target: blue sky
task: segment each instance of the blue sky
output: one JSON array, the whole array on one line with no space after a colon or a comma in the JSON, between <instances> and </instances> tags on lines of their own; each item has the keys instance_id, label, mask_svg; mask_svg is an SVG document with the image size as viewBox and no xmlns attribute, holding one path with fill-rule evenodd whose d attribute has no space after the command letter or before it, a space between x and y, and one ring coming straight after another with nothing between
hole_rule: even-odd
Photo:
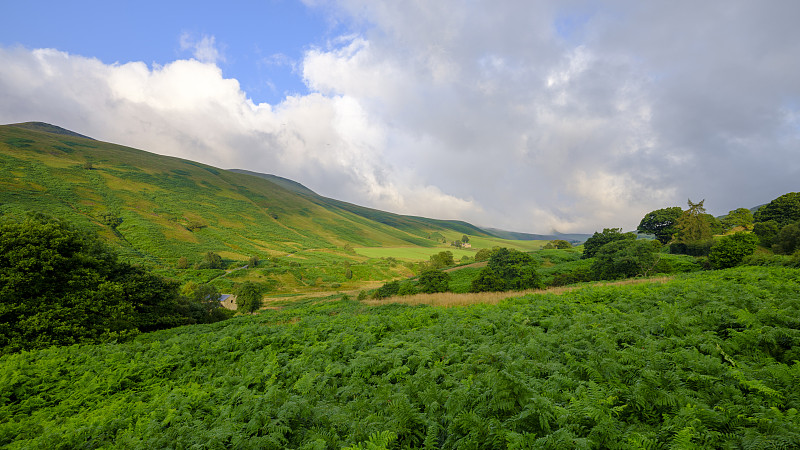
<instances>
[{"instance_id":1,"label":"blue sky","mask_svg":"<svg viewBox=\"0 0 800 450\"><path fill-rule=\"evenodd\" d=\"M145 1L3 2L0 6L0 123L44 121L99 139L226 168L241 168L287 177L327 196L379 209L527 232L591 232L605 228L633 229L648 211L705 199L707 211L718 216L736 208L760 205L800 187L800 34L798 1L568 0L419 0L266 0L225 2Z\"/></svg>"},{"instance_id":2,"label":"blue sky","mask_svg":"<svg viewBox=\"0 0 800 450\"><path fill-rule=\"evenodd\" d=\"M140 61L150 64L166 64L177 59L192 57L192 49L180 44L196 43L212 36L221 57L218 63L226 77L236 78L254 102L278 103L287 93L306 94L308 90L293 66L301 62L305 51L316 46L324 47L331 37L344 34L340 24L326 16L322 10L310 8L296 0L279 0L218 2L173 0L165 1L96 1L78 0L74 2L56 1L5 2L0 8L0 44L6 46L21 45L28 48L53 48L70 53L98 58L105 63Z\"/></svg>"}]
</instances>

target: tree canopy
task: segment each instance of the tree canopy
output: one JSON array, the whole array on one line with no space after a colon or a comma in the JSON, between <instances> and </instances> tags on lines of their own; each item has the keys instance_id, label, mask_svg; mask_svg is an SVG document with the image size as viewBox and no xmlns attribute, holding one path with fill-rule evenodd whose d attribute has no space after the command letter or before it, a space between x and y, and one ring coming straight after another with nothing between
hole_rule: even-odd
<instances>
[{"instance_id":1,"label":"tree canopy","mask_svg":"<svg viewBox=\"0 0 800 450\"><path fill-rule=\"evenodd\" d=\"M611 242L619 240L636 240L636 235L633 233L623 233L621 228L606 228L601 232L596 232L584 242L583 258L586 259L594 256L602 246Z\"/></svg>"},{"instance_id":2,"label":"tree canopy","mask_svg":"<svg viewBox=\"0 0 800 450\"><path fill-rule=\"evenodd\" d=\"M235 292L237 303L237 310L251 313L257 311L262 305L262 298L263 292L262 287L258 284L250 281L246 281L235 288Z\"/></svg>"},{"instance_id":3,"label":"tree canopy","mask_svg":"<svg viewBox=\"0 0 800 450\"><path fill-rule=\"evenodd\" d=\"M430 293L446 292L449 290L450 274L436 270L427 270L420 275L418 283L419 285L419 292Z\"/></svg>"},{"instance_id":4,"label":"tree canopy","mask_svg":"<svg viewBox=\"0 0 800 450\"><path fill-rule=\"evenodd\" d=\"M746 208L738 208L731 211L721 220L726 230L727 229L731 229L735 227L749 227L753 225L754 218L752 212Z\"/></svg>"},{"instance_id":5,"label":"tree canopy","mask_svg":"<svg viewBox=\"0 0 800 450\"><path fill-rule=\"evenodd\" d=\"M740 231L734 234L720 238L712 247L709 253L708 258L709 262L714 269L721 269L733 267L741 263L744 258L754 253L757 245L758 239L754 234Z\"/></svg>"},{"instance_id":6,"label":"tree canopy","mask_svg":"<svg viewBox=\"0 0 800 450\"><path fill-rule=\"evenodd\" d=\"M25 218L0 218L0 351L5 352L124 338L142 331L149 331L197 322L187 310L186 300L180 297L177 283L152 274L141 268L123 262L94 235L74 228L65 221L41 215L30 215Z\"/></svg>"},{"instance_id":7,"label":"tree canopy","mask_svg":"<svg viewBox=\"0 0 800 450\"><path fill-rule=\"evenodd\" d=\"M479 272L477 278L473 280L471 288L472 292L517 290L541 287L541 280L536 270L537 262L528 254L513 249L501 248L492 253L489 259L488 265Z\"/></svg>"},{"instance_id":8,"label":"tree canopy","mask_svg":"<svg viewBox=\"0 0 800 450\"><path fill-rule=\"evenodd\" d=\"M800 192L794 192L785 194L775 199L758 209L754 215L754 222L766 222L772 220L776 222L779 228L783 228L784 226L794 222L800 221Z\"/></svg>"},{"instance_id":9,"label":"tree canopy","mask_svg":"<svg viewBox=\"0 0 800 450\"><path fill-rule=\"evenodd\" d=\"M683 212L677 221L676 226L677 230L676 241L680 243L692 243L708 239L712 237L711 224L704 216L705 215L704 200L694 203L689 198L688 203L689 208Z\"/></svg>"},{"instance_id":10,"label":"tree canopy","mask_svg":"<svg viewBox=\"0 0 800 450\"><path fill-rule=\"evenodd\" d=\"M670 207L652 211L643 218L636 230L642 233L654 234L659 241L663 244L667 244L672 238L677 231L675 226L683 211L680 207Z\"/></svg>"},{"instance_id":11,"label":"tree canopy","mask_svg":"<svg viewBox=\"0 0 800 450\"><path fill-rule=\"evenodd\" d=\"M454 263L453 253L450 251L442 251L429 257L429 262L432 269L438 269L449 266L453 265Z\"/></svg>"},{"instance_id":12,"label":"tree canopy","mask_svg":"<svg viewBox=\"0 0 800 450\"><path fill-rule=\"evenodd\" d=\"M631 240L627 239L612 241L602 246L595 255L595 260L592 265L592 269L597 279L614 279L638 276L648 276L654 273L660 260L658 253L661 245L658 241L650 240Z\"/></svg>"}]
</instances>

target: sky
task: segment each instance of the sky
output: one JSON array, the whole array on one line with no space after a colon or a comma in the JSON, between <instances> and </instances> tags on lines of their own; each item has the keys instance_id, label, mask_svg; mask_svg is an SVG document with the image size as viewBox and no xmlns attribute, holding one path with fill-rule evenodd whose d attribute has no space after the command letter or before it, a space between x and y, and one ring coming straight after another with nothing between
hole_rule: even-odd
<instances>
[{"instance_id":1,"label":"sky","mask_svg":"<svg viewBox=\"0 0 800 450\"><path fill-rule=\"evenodd\" d=\"M0 2L0 123L45 121L98 139L225 168L240 168L292 178L322 195L383 210L532 233L590 233L607 228L633 230L648 211L704 199L708 212L716 215L769 202L784 193L800 191L800 2L793 0L760 2L733 0L684 1L474 0L276 0L215 2L193 1L50 1Z\"/></svg>"}]
</instances>

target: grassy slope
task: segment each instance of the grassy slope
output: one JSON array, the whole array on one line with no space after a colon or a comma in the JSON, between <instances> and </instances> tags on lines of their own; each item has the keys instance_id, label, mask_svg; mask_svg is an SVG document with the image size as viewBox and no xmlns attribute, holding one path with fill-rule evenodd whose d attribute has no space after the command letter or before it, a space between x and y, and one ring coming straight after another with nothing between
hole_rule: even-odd
<instances>
[{"instance_id":1,"label":"grassy slope","mask_svg":"<svg viewBox=\"0 0 800 450\"><path fill-rule=\"evenodd\" d=\"M43 211L97 230L127 256L170 264L183 255L195 261L207 251L214 251L229 259L244 260L251 255L272 256L313 248L338 248L348 243L355 246L435 246L434 242L423 238L433 231L455 234L474 227L461 223L408 217L371 210L306 193L301 195L292 188L290 179L279 185L265 178L236 173L193 162L84 138L45 124L26 124L22 126L0 126L0 213ZM115 229L106 224L108 216L123 219Z\"/></svg>"},{"instance_id":2,"label":"grassy slope","mask_svg":"<svg viewBox=\"0 0 800 450\"><path fill-rule=\"evenodd\" d=\"M432 219L414 216L406 216L368 208L337 200L321 196L299 183L278 176L234 169L232 172L247 174L267 179L303 196L316 203L327 208L350 212L364 218L390 226L422 237L427 236L422 231L431 228L441 230L451 230L457 233L481 236L491 235L484 230L462 221ZM427 246L427 240L420 245Z\"/></svg>"}]
</instances>

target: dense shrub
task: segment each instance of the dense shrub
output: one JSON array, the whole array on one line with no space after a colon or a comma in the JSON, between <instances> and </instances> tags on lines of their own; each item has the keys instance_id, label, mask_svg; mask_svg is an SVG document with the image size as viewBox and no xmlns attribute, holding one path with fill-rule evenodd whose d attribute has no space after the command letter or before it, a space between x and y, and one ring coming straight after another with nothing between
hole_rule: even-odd
<instances>
[{"instance_id":1,"label":"dense shrub","mask_svg":"<svg viewBox=\"0 0 800 450\"><path fill-rule=\"evenodd\" d=\"M471 289L473 292L518 290L541 287L542 283L536 270L537 264L531 255L513 249L501 248L492 253L487 266L479 274L477 278L473 280Z\"/></svg>"},{"instance_id":2,"label":"dense shrub","mask_svg":"<svg viewBox=\"0 0 800 450\"><path fill-rule=\"evenodd\" d=\"M397 281L393 281L383 285L379 288L373 293L372 297L376 299L381 299L390 297L398 294L400 289L400 283Z\"/></svg>"},{"instance_id":3,"label":"dense shrub","mask_svg":"<svg viewBox=\"0 0 800 450\"><path fill-rule=\"evenodd\" d=\"M191 300L180 298L177 283L157 276L141 268L119 261L116 254L102 244L96 235L79 230L64 221L40 215L32 215L23 219L3 218L0 222L0 349L3 353L27 349L122 338L140 331L149 331L198 322Z\"/></svg>"},{"instance_id":4,"label":"dense shrub","mask_svg":"<svg viewBox=\"0 0 800 450\"><path fill-rule=\"evenodd\" d=\"M675 254L680 254L699 257L702 256L708 256L712 246L714 245L714 239L705 239L705 240L686 242L678 242L670 244L669 249L670 253Z\"/></svg>"},{"instance_id":5,"label":"dense shrub","mask_svg":"<svg viewBox=\"0 0 800 450\"><path fill-rule=\"evenodd\" d=\"M708 260L712 268L717 269L729 268L738 265L748 256L753 254L756 248L758 239L754 234L742 232L738 232L732 235L725 236L716 241L709 253Z\"/></svg>"},{"instance_id":6,"label":"dense shrub","mask_svg":"<svg viewBox=\"0 0 800 450\"><path fill-rule=\"evenodd\" d=\"M444 272L434 270L430 270L422 273L419 277L418 285L419 287L419 291L425 293L430 293L447 292L449 289L450 275Z\"/></svg>"},{"instance_id":7,"label":"dense shrub","mask_svg":"<svg viewBox=\"0 0 800 450\"><path fill-rule=\"evenodd\" d=\"M777 253L786 254L791 254L800 249L800 222L785 225L779 232L778 232L773 241L773 248Z\"/></svg>"},{"instance_id":8,"label":"dense shrub","mask_svg":"<svg viewBox=\"0 0 800 450\"><path fill-rule=\"evenodd\" d=\"M657 240L618 240L603 245L596 253L592 268L596 279L615 279L639 276L647 276L656 273L656 268L660 260L660 253L661 243Z\"/></svg>"}]
</instances>

